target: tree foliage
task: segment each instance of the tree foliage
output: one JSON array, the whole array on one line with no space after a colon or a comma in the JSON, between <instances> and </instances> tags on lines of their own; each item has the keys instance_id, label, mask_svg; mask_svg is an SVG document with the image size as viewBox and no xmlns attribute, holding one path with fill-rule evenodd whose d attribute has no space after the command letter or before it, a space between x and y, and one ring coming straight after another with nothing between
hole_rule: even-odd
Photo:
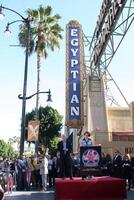
<instances>
[{"instance_id":1,"label":"tree foliage","mask_svg":"<svg viewBox=\"0 0 134 200\"><path fill-rule=\"evenodd\" d=\"M50 148L55 149L54 144L56 144L56 138L58 138L60 132L62 127L62 123L63 117L59 114L57 110L52 108L53 107L46 106L48 107L40 107L39 110L39 118L40 124L39 139L39 143L44 145L50 149ZM35 109L34 111L33 109L31 113L27 113L26 118L26 126L28 126L28 121L36 119L35 118ZM27 131L26 132L27 134Z\"/></svg>"},{"instance_id":2,"label":"tree foliage","mask_svg":"<svg viewBox=\"0 0 134 200\"><path fill-rule=\"evenodd\" d=\"M61 138L56 136L51 140L50 140L48 148L50 149L50 153L53 155L55 155L55 153L57 150L57 146L58 142L62 139Z\"/></svg>"},{"instance_id":3,"label":"tree foliage","mask_svg":"<svg viewBox=\"0 0 134 200\"><path fill-rule=\"evenodd\" d=\"M30 9L26 10L27 15L33 17L33 21L31 22L30 35L30 43L29 54L32 54L33 52L37 52L39 51L41 57L45 57L45 59L48 55L48 50L54 51L55 48L60 47L59 43L62 38L62 36L61 34L63 30L59 24L58 22L61 18L62 17L58 14L53 15L53 11L51 6L47 5L49 6L44 7L41 5L36 9ZM19 35L18 35L21 46L24 47L26 46L26 25L24 22L20 27L20 31Z\"/></svg>"},{"instance_id":4,"label":"tree foliage","mask_svg":"<svg viewBox=\"0 0 134 200\"><path fill-rule=\"evenodd\" d=\"M8 158L16 158L18 156L17 151L16 153L10 144L5 142L4 140L0 140L0 157L5 158L3 159Z\"/></svg>"},{"instance_id":5,"label":"tree foliage","mask_svg":"<svg viewBox=\"0 0 134 200\"><path fill-rule=\"evenodd\" d=\"M10 147L13 147L14 150L18 152L19 152L20 146L20 137L14 136L13 137L8 139L8 144L12 146Z\"/></svg>"}]
</instances>

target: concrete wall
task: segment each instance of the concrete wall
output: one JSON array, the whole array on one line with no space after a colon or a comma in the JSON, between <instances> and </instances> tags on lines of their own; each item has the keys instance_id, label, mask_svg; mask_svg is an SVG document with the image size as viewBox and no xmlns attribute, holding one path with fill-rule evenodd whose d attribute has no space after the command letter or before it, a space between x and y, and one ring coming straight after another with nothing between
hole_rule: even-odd
<instances>
[{"instance_id":1,"label":"concrete wall","mask_svg":"<svg viewBox=\"0 0 134 200\"><path fill-rule=\"evenodd\" d=\"M100 80L96 77L90 77L89 75L88 85L88 89L87 93L88 99L88 108L87 106L88 114L87 118L88 124L88 130L90 130L92 134L93 139L96 140L95 143L102 143L103 140L108 140L108 130L107 123L106 108L104 94L103 80L102 79ZM99 131L101 133L97 135L94 134Z\"/></svg>"},{"instance_id":2,"label":"concrete wall","mask_svg":"<svg viewBox=\"0 0 134 200\"><path fill-rule=\"evenodd\" d=\"M108 124L108 128L109 132L116 131L116 132L121 131L126 131L124 132L131 131L132 131L132 127L131 110L129 108L125 107L107 107L107 114Z\"/></svg>"}]
</instances>

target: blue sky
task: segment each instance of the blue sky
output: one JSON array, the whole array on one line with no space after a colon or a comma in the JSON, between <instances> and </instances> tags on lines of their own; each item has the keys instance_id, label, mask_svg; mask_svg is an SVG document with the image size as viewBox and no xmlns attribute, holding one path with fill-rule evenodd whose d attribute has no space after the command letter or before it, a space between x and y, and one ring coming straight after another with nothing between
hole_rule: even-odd
<instances>
[{"instance_id":1,"label":"blue sky","mask_svg":"<svg viewBox=\"0 0 134 200\"><path fill-rule=\"evenodd\" d=\"M1 95L0 104L0 138L7 139L16 135L19 136L20 132L21 112L22 106L22 101L18 99L18 94L22 94L24 73L24 65L25 57L24 50L19 47L13 47L9 46L18 44L17 36L19 29L19 24L15 24L11 26L12 33L10 37L5 36L3 32L7 23L19 19L14 13L5 10L5 16L4 20L0 22L0 50L1 54L0 65L0 91ZM61 0L40 0L36 1L26 0L20 1L22 0L3 0L1 3L2 5L13 9L25 16L25 11L29 8L37 8L41 4L45 6L51 5L53 9L53 14L59 13L62 16L60 24L65 31L66 24L71 20L75 19L79 21L83 28L85 35L92 36L100 9L103 0L90 1L88 0L80 1L82 0L69 0L65 1ZM41 79L41 91L46 91L51 88L53 101L52 106L58 110L60 114L65 115L65 33L64 31L60 50L50 53L48 58L42 62ZM112 62L109 67L109 70L120 87L125 96L130 103L134 98L133 91L134 80L133 77L133 54L134 50L133 43L133 24L126 37ZM28 79L27 96L36 92L36 55L34 55L29 58ZM35 106L35 98L27 100L26 108L26 112L31 111ZM40 105L45 106L47 105L46 100L48 95L42 94L40 96ZM120 95L113 93L123 105L125 104Z\"/></svg>"}]
</instances>

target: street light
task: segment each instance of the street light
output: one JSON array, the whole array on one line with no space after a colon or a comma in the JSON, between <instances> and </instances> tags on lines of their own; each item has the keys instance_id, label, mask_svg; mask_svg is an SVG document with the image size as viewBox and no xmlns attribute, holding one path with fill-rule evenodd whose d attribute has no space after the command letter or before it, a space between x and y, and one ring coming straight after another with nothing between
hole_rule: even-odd
<instances>
[{"instance_id":1,"label":"street light","mask_svg":"<svg viewBox=\"0 0 134 200\"><path fill-rule=\"evenodd\" d=\"M43 91L37 92L27 97L24 98L27 99L25 100L30 99L34 96L38 94L45 93L49 94L48 95L48 96L47 102L52 102L51 94L51 90L50 89L47 91ZM35 142L35 151L38 155L38 142ZM20 94L19 93L18 98L23 100L23 96Z\"/></svg>"},{"instance_id":2,"label":"street light","mask_svg":"<svg viewBox=\"0 0 134 200\"><path fill-rule=\"evenodd\" d=\"M21 131L20 144L20 155L22 155L24 151L24 141L25 125L25 120L26 104L26 99L27 85L27 81L28 65L28 58L29 48L30 32L30 23L33 19L33 18L29 16L26 18L21 15L21 14L14 10L6 7L3 7L1 4L0 9L0 19L6 15L3 14L3 10L7 10L12 12L18 15L21 19L22 20L16 20L12 22L7 24L6 31L6 32L9 31L9 25L10 25L16 22L20 22L20 21L26 24L26 29L27 27L26 34L26 43L25 60L24 77L23 88L22 109L21 127Z\"/></svg>"},{"instance_id":3,"label":"street light","mask_svg":"<svg viewBox=\"0 0 134 200\"><path fill-rule=\"evenodd\" d=\"M27 99L25 100L30 99L34 96L38 94L45 93L49 94L48 95L47 103L48 102L52 102L51 94L51 90L50 89L47 91L43 91L37 92L25 98ZM19 99L23 99L23 97L20 93L18 96Z\"/></svg>"}]
</instances>

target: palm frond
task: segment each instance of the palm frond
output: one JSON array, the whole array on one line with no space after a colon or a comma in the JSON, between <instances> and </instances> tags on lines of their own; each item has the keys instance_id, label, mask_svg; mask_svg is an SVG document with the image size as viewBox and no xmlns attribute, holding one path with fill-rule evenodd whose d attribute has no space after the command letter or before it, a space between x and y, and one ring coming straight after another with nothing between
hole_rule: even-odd
<instances>
[{"instance_id":1,"label":"palm frond","mask_svg":"<svg viewBox=\"0 0 134 200\"><path fill-rule=\"evenodd\" d=\"M52 13L52 7L48 5L44 10L44 16L50 16Z\"/></svg>"},{"instance_id":2,"label":"palm frond","mask_svg":"<svg viewBox=\"0 0 134 200\"><path fill-rule=\"evenodd\" d=\"M43 7L45 6L40 5L38 9L29 9L26 11L27 15L28 15L32 16L34 20L33 21L31 24L30 33L29 52L29 54L33 53L34 51L37 52L37 51L40 52L41 56L43 56L46 58L48 55L48 50L54 51L55 48L60 48L60 40L63 38L61 32L62 34L63 29L61 27L58 23L58 20L62 18L61 17L59 14L52 15L52 7L48 5L49 6ZM26 27L24 23L20 28L20 32L19 35L18 35L21 46L24 47L26 46ZM40 32L41 36L39 37L38 33L39 34ZM38 40L40 37L40 42L38 42Z\"/></svg>"}]
</instances>

